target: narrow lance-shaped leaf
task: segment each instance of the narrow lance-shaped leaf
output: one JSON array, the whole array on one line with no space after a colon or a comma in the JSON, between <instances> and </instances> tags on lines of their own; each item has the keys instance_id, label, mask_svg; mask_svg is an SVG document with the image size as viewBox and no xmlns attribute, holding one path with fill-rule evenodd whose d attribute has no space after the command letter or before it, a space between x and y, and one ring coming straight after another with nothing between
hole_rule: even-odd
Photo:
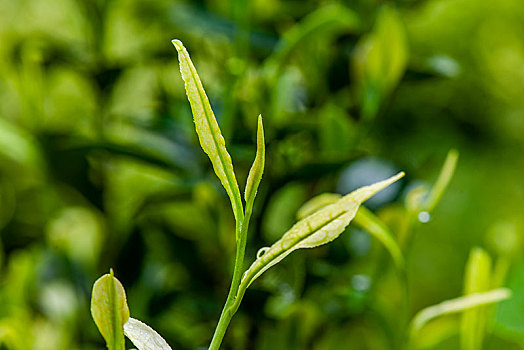
<instances>
[{"instance_id":1,"label":"narrow lance-shaped leaf","mask_svg":"<svg viewBox=\"0 0 524 350\"><path fill-rule=\"evenodd\" d=\"M394 8L386 5L381 8L377 15L377 19L372 32L362 38L356 46L353 57L353 64L355 79L362 98L361 114L365 121L375 117L383 100L388 96L398 83L404 73L409 56L406 32L400 16Z\"/></svg>"},{"instance_id":2,"label":"narrow lance-shaped leaf","mask_svg":"<svg viewBox=\"0 0 524 350\"><path fill-rule=\"evenodd\" d=\"M484 292L491 289L491 267L492 263L491 258L487 252L481 248L477 247L472 249L466 267L464 282L464 294L467 295L480 292ZM487 323L487 308L483 307L472 310L465 311L462 315L461 324L461 348L464 350L481 350Z\"/></svg>"},{"instance_id":3,"label":"narrow lance-shaped leaf","mask_svg":"<svg viewBox=\"0 0 524 350\"><path fill-rule=\"evenodd\" d=\"M124 330L125 334L132 342L136 346L138 350L171 350L171 348L165 340L153 329L140 321L133 318L130 318L124 326Z\"/></svg>"},{"instance_id":4,"label":"narrow lance-shaped leaf","mask_svg":"<svg viewBox=\"0 0 524 350\"><path fill-rule=\"evenodd\" d=\"M404 266L404 258L400 248L397 242L386 225L374 214L369 210L363 206L360 206L353 220L359 226L360 226L384 245L392 257L397 267L401 270ZM328 205L337 202L342 196L335 193L325 193L317 196L306 202L299 210L297 214L298 219L302 219L310 215Z\"/></svg>"},{"instance_id":5,"label":"narrow lance-shaped leaf","mask_svg":"<svg viewBox=\"0 0 524 350\"><path fill-rule=\"evenodd\" d=\"M125 350L125 344L123 326L129 319L129 310L127 304L125 291L122 285L114 276L112 269L110 273L101 277L94 283L93 288L91 302L91 310L92 316L100 332L104 338L109 350Z\"/></svg>"},{"instance_id":6,"label":"narrow lance-shaped leaf","mask_svg":"<svg viewBox=\"0 0 524 350\"><path fill-rule=\"evenodd\" d=\"M271 78L274 78L280 67L284 64L290 53L298 47L300 43L312 41L315 37L321 37L325 40L329 40L330 33L337 33L342 32L353 33L359 30L362 24L356 13L344 5L336 4L330 4L321 7L307 15L298 23L285 33L277 45L272 56L267 59L265 65L265 69L271 73Z\"/></svg>"},{"instance_id":7,"label":"narrow lance-shaped leaf","mask_svg":"<svg viewBox=\"0 0 524 350\"><path fill-rule=\"evenodd\" d=\"M253 204L263 173L264 169L265 161L265 144L262 117L260 114L258 118L257 137L257 149L255 159L249 172L244 193L245 197L246 204L246 208L251 208Z\"/></svg>"},{"instance_id":8,"label":"narrow lance-shaped leaf","mask_svg":"<svg viewBox=\"0 0 524 350\"><path fill-rule=\"evenodd\" d=\"M372 212L363 206L361 206L358 211L354 219L355 223L381 242L390 254L397 268L402 269L404 268L404 258L401 250L397 242L386 225Z\"/></svg>"},{"instance_id":9,"label":"narrow lance-shaped leaf","mask_svg":"<svg viewBox=\"0 0 524 350\"><path fill-rule=\"evenodd\" d=\"M442 196L449 184L452 178L455 171L459 155L458 150L451 149L448 153L438 178L431 190L426 201L424 210L431 212L439 202Z\"/></svg>"},{"instance_id":10,"label":"narrow lance-shaped leaf","mask_svg":"<svg viewBox=\"0 0 524 350\"><path fill-rule=\"evenodd\" d=\"M511 291L506 288L501 288L482 293L476 293L454 299L448 300L438 304L426 308L418 312L412 320L410 328L412 337L426 324L433 319L440 316L462 312L469 309L501 301L511 297Z\"/></svg>"},{"instance_id":11,"label":"narrow lance-shaped leaf","mask_svg":"<svg viewBox=\"0 0 524 350\"><path fill-rule=\"evenodd\" d=\"M225 142L214 114L200 79L187 51L180 40L171 40L178 52L180 65L180 71L185 84L186 93L191 106L195 125L199 140L202 148L209 157L211 161L215 172L225 189L231 201L234 213L237 220L243 215L243 208L239 189L233 167L232 160L225 146Z\"/></svg>"},{"instance_id":12,"label":"narrow lance-shaped leaf","mask_svg":"<svg viewBox=\"0 0 524 350\"><path fill-rule=\"evenodd\" d=\"M339 236L354 217L361 203L369 198L376 193L402 177L405 174L402 172L386 180L367 186L362 187L343 197L336 202L323 208L295 224L291 229L284 234L282 238L265 251L250 267L243 276L239 293L243 293L248 286L265 271L279 262L292 252L298 249L305 248L313 248L331 242Z\"/></svg>"}]
</instances>

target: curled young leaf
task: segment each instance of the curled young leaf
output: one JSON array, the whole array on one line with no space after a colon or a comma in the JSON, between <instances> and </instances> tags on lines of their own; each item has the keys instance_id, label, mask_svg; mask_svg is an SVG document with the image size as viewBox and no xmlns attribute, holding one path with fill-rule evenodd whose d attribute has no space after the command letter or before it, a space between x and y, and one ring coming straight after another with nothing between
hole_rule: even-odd
<instances>
[{"instance_id":1,"label":"curled young leaf","mask_svg":"<svg viewBox=\"0 0 524 350\"><path fill-rule=\"evenodd\" d=\"M239 189L233 167L232 160L226 148L224 139L200 79L188 53L180 40L171 40L178 52L180 65L180 71L185 84L186 93L191 106L195 125L199 140L202 148L211 160L214 170L226 191L231 201L236 220L243 216L243 207Z\"/></svg>"},{"instance_id":2,"label":"curled young leaf","mask_svg":"<svg viewBox=\"0 0 524 350\"><path fill-rule=\"evenodd\" d=\"M91 302L91 310L92 316L100 332L104 338L109 350L125 350L125 343L123 331L123 325L129 320L129 311L127 303L125 291L122 285L114 276L111 269L110 274L106 274L98 279L93 286Z\"/></svg>"},{"instance_id":3,"label":"curled young leaf","mask_svg":"<svg viewBox=\"0 0 524 350\"><path fill-rule=\"evenodd\" d=\"M251 168L249 172L246 184L244 196L245 196L246 206L251 208L253 204L262 176L264 170L265 160L265 146L263 125L262 121L262 117L260 114L258 118L257 139L257 149L255 159Z\"/></svg>"},{"instance_id":4,"label":"curled young leaf","mask_svg":"<svg viewBox=\"0 0 524 350\"><path fill-rule=\"evenodd\" d=\"M292 252L298 249L305 248L313 248L330 242L337 238L344 230L356 214L359 207L362 203L376 193L402 177L405 174L402 172L386 180L367 186L362 187L343 197L334 203L327 206L319 210L295 224L290 230L286 232L280 240L275 243L262 255L253 263L243 276L240 289L241 293L257 278L265 271L279 262Z\"/></svg>"},{"instance_id":5,"label":"curled young leaf","mask_svg":"<svg viewBox=\"0 0 524 350\"><path fill-rule=\"evenodd\" d=\"M124 326L124 333L132 342L136 346L138 350L171 350L171 348L165 340L153 329L139 320L132 318L130 318Z\"/></svg>"}]
</instances>

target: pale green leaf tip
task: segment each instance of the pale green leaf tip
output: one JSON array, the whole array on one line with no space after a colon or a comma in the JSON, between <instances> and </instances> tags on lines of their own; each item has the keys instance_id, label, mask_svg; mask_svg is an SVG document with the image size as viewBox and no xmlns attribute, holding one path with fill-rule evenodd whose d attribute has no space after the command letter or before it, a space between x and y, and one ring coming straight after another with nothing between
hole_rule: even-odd
<instances>
[{"instance_id":1,"label":"pale green leaf tip","mask_svg":"<svg viewBox=\"0 0 524 350\"><path fill-rule=\"evenodd\" d=\"M260 113L258 117L257 136L257 149L255 159L251 168L249 172L244 193L244 197L247 203L253 200L257 190L264 170L265 156L265 143L262 116Z\"/></svg>"},{"instance_id":2,"label":"pale green leaf tip","mask_svg":"<svg viewBox=\"0 0 524 350\"><path fill-rule=\"evenodd\" d=\"M365 201L380 191L384 189L400 179L405 176L405 173L402 171L397 174L389 178L382 181L377 182L368 186L362 187L354 191L348 195L356 200L360 203Z\"/></svg>"},{"instance_id":3,"label":"pale green leaf tip","mask_svg":"<svg viewBox=\"0 0 524 350\"><path fill-rule=\"evenodd\" d=\"M392 183L396 182L397 181L405 176L405 172L402 171L400 172L389 179L391 182Z\"/></svg>"},{"instance_id":4,"label":"pale green leaf tip","mask_svg":"<svg viewBox=\"0 0 524 350\"><path fill-rule=\"evenodd\" d=\"M508 299L512 297L513 293L511 289L507 288L500 288L500 296L501 300Z\"/></svg>"},{"instance_id":5,"label":"pale green leaf tip","mask_svg":"<svg viewBox=\"0 0 524 350\"><path fill-rule=\"evenodd\" d=\"M264 142L264 132L262 115L260 113L258 117L257 137L257 147L258 147L262 150L265 145Z\"/></svg>"},{"instance_id":6,"label":"pale green leaf tip","mask_svg":"<svg viewBox=\"0 0 524 350\"><path fill-rule=\"evenodd\" d=\"M360 188L364 189L372 187L373 188L373 193L369 193L366 197L365 199L366 199L378 192L389 186L405 176L405 173L402 171L389 178L371 185ZM359 191L360 189L357 189L355 192Z\"/></svg>"},{"instance_id":7,"label":"pale green leaf tip","mask_svg":"<svg viewBox=\"0 0 524 350\"><path fill-rule=\"evenodd\" d=\"M181 41L177 39L174 39L171 41L172 43L178 51L179 51L183 50L184 46L182 42Z\"/></svg>"},{"instance_id":8,"label":"pale green leaf tip","mask_svg":"<svg viewBox=\"0 0 524 350\"><path fill-rule=\"evenodd\" d=\"M459 151L457 149L453 148L448 151L448 155L454 157L458 157L459 155Z\"/></svg>"}]
</instances>

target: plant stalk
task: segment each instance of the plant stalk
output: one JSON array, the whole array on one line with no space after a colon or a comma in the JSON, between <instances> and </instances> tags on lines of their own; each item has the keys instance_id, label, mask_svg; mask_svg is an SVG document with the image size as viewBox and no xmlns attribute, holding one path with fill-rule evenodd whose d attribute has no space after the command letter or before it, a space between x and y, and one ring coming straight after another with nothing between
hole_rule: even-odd
<instances>
[{"instance_id":1,"label":"plant stalk","mask_svg":"<svg viewBox=\"0 0 524 350\"><path fill-rule=\"evenodd\" d=\"M241 219L237 221L236 226L236 237L239 237L237 243L234 269L232 281L228 295L220 317L211 342L208 349L211 350L218 350L221 344L231 320L240 305L240 300L236 300L242 277L243 272L243 266L247 240L247 233L249 222L251 216L253 203L247 203L245 210L245 215Z\"/></svg>"}]
</instances>

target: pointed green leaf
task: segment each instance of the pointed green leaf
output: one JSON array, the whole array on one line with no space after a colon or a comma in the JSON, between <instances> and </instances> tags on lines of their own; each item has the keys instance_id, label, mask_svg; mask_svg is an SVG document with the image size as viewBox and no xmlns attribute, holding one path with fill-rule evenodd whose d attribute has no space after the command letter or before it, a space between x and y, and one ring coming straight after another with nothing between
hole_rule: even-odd
<instances>
[{"instance_id":1,"label":"pointed green leaf","mask_svg":"<svg viewBox=\"0 0 524 350\"><path fill-rule=\"evenodd\" d=\"M359 30L361 26L361 22L357 14L349 8L343 5L337 4L328 4L310 13L283 35L282 39L280 40L271 57L266 60L266 69L270 74L273 79L276 74L289 56L301 43L309 42L315 37L322 37L325 41L327 36L331 33L343 32L352 33Z\"/></svg>"},{"instance_id":2,"label":"pointed green leaf","mask_svg":"<svg viewBox=\"0 0 524 350\"><path fill-rule=\"evenodd\" d=\"M393 236L388 227L372 212L363 206L361 206L358 211L354 219L355 223L361 227L382 243L391 256L397 268L402 270L404 267L404 258L401 250L396 240Z\"/></svg>"},{"instance_id":3,"label":"pointed green leaf","mask_svg":"<svg viewBox=\"0 0 524 350\"><path fill-rule=\"evenodd\" d=\"M298 249L305 248L313 248L331 242L339 236L354 217L361 203L369 198L376 193L402 177L405 174L402 172L386 180L367 186L362 187L343 197L336 202L323 208L296 223L290 230L286 232L280 240L273 244L270 248L264 249L264 254L258 257L243 276L240 288L242 292L257 278L265 271L279 262L292 252Z\"/></svg>"},{"instance_id":4,"label":"pointed green leaf","mask_svg":"<svg viewBox=\"0 0 524 350\"><path fill-rule=\"evenodd\" d=\"M360 206L353 220L357 225L361 227L378 240L388 251L392 257L398 269L403 269L404 265L404 257L398 244L387 226L372 212L363 206ZM325 193L317 196L306 202L299 210L297 214L298 219L302 219L310 215L324 207L337 201L343 196L335 193Z\"/></svg>"},{"instance_id":5,"label":"pointed green leaf","mask_svg":"<svg viewBox=\"0 0 524 350\"><path fill-rule=\"evenodd\" d=\"M379 12L372 32L362 38L356 46L353 63L354 73L362 98L362 117L366 119L375 117L381 103L397 85L405 70L409 57L406 31L397 10L390 6L383 6Z\"/></svg>"},{"instance_id":6,"label":"pointed green leaf","mask_svg":"<svg viewBox=\"0 0 524 350\"><path fill-rule=\"evenodd\" d=\"M123 329L123 325L129 320L129 310L127 304L125 291L122 285L114 276L112 269L110 273L101 277L94 283L92 292L91 305L91 314L100 332L104 338L109 350L125 350L125 343Z\"/></svg>"},{"instance_id":7,"label":"pointed green leaf","mask_svg":"<svg viewBox=\"0 0 524 350\"><path fill-rule=\"evenodd\" d=\"M448 153L437 180L432 188L426 201L424 210L431 212L435 208L449 184L452 178L455 171L459 155L458 151L451 149Z\"/></svg>"},{"instance_id":8,"label":"pointed green leaf","mask_svg":"<svg viewBox=\"0 0 524 350\"><path fill-rule=\"evenodd\" d=\"M258 118L257 139L257 149L255 159L249 172L247 180L244 194L246 203L246 207L252 207L260 182L263 174L265 162L265 146L263 125L262 121L262 117L260 114Z\"/></svg>"},{"instance_id":9,"label":"pointed green leaf","mask_svg":"<svg viewBox=\"0 0 524 350\"><path fill-rule=\"evenodd\" d=\"M125 334L139 350L171 350L171 348L165 340L153 329L147 325L140 321L133 318L130 318L124 326L124 330Z\"/></svg>"},{"instance_id":10,"label":"pointed green leaf","mask_svg":"<svg viewBox=\"0 0 524 350\"><path fill-rule=\"evenodd\" d=\"M241 218L243 214L243 207L239 189L233 167L231 158L225 146L225 142L214 114L200 79L187 51L180 40L171 40L178 52L180 65L180 71L185 84L186 93L191 106L195 125L201 146L210 159L215 172L225 189L231 201L234 213L237 219Z\"/></svg>"},{"instance_id":11,"label":"pointed green leaf","mask_svg":"<svg viewBox=\"0 0 524 350\"><path fill-rule=\"evenodd\" d=\"M476 293L454 299L448 300L443 302L426 308L418 312L412 320L410 328L412 338L425 325L434 318L445 315L457 313L477 307L501 301L511 297L511 291L506 288L502 288L498 289L495 289L488 292L480 293Z\"/></svg>"},{"instance_id":12,"label":"pointed green leaf","mask_svg":"<svg viewBox=\"0 0 524 350\"><path fill-rule=\"evenodd\" d=\"M12 124L8 118L0 118L0 156L4 159L10 160L27 167L32 170L32 175L43 175L46 167L45 160L41 153L41 149L38 143L30 133L13 123Z\"/></svg>"},{"instance_id":13,"label":"pointed green leaf","mask_svg":"<svg viewBox=\"0 0 524 350\"><path fill-rule=\"evenodd\" d=\"M472 249L466 267L464 282L464 294L467 295L480 292L484 292L490 289L491 285L491 267L492 263L491 258L487 252L481 248L477 247ZM487 321L487 309L484 307L466 311L462 314L461 325L461 345L463 350L481 350L485 333Z\"/></svg>"}]
</instances>

